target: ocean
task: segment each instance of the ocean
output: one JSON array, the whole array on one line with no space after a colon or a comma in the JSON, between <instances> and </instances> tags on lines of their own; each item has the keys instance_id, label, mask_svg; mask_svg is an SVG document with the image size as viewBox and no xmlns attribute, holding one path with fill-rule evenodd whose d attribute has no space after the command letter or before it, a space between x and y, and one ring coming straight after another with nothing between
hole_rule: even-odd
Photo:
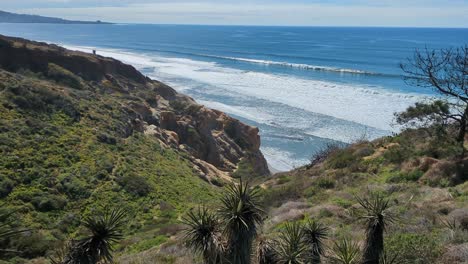
<instances>
[{"instance_id":1,"label":"ocean","mask_svg":"<svg viewBox=\"0 0 468 264\"><path fill-rule=\"evenodd\" d=\"M401 129L394 124L394 113L402 110L418 101L429 100L435 96L434 91L408 86L403 80L399 64L412 55L415 49L427 47L431 49L455 47L468 44L468 29L391 28L281 27L161 25L116 24L112 25L5 24L0 24L0 34L56 43L68 48L90 52L95 48L98 54L115 58L133 65L147 76L169 84L177 90L192 97L202 104L223 111L248 124L259 127L262 141L262 150L270 165L277 170L283 171L306 164L317 150L330 143L349 143L361 139L372 139L397 132Z\"/></svg>"}]
</instances>

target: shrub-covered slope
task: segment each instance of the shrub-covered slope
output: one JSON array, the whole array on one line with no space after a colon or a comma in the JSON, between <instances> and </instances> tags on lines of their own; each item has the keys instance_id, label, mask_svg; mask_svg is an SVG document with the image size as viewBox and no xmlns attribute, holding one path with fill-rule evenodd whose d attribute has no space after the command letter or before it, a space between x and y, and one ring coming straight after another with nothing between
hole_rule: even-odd
<instances>
[{"instance_id":1,"label":"shrub-covered slope","mask_svg":"<svg viewBox=\"0 0 468 264\"><path fill-rule=\"evenodd\" d=\"M266 229L274 233L284 222L312 218L318 220L332 229L330 238L327 242L331 248L333 241L343 237L351 237L356 241L365 241L365 226L354 213L359 206L357 198L366 196L369 192L378 193L390 200L390 211L396 220L385 232L385 246L390 254L399 256L397 263L466 263L468 257L468 158L460 160L459 156L461 152L459 144L452 139L454 134L448 128L446 133L438 134L436 130L429 129L408 130L396 136L383 138L370 142L366 141L358 142L345 148L331 146L316 157L311 165L290 172L278 174L261 185L265 192L265 205L270 208Z\"/></svg>"},{"instance_id":2,"label":"shrub-covered slope","mask_svg":"<svg viewBox=\"0 0 468 264\"><path fill-rule=\"evenodd\" d=\"M2 242L4 247L14 250L1 256L10 261L48 256L63 241L80 235L79 223L82 218L111 207L125 208L131 216L123 242L117 246L120 252L139 252L163 243L179 229L177 218L189 208L198 203L209 203L219 192L216 186L231 180L230 174L235 172L238 164L257 175L269 174L266 163L259 149L260 143L257 130L225 115L197 104L190 98L179 94L166 85L146 78L132 67L111 59L68 50L52 45L5 37L0 37L0 188L1 210L15 211L14 225L32 230Z\"/></svg>"}]
</instances>

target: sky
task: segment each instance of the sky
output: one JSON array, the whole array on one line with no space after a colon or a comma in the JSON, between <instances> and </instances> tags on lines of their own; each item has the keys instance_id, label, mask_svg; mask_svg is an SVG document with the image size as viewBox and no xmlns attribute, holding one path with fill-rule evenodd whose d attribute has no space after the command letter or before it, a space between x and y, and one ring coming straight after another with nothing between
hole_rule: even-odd
<instances>
[{"instance_id":1,"label":"sky","mask_svg":"<svg viewBox=\"0 0 468 264\"><path fill-rule=\"evenodd\" d=\"M0 10L4 10L19 13L44 15L76 20L100 20L121 23L192 24L225 25L272 25L295 26L367 26L412 27L463 27L468 28L468 0L320 0L238 0L234 1L222 0L85 0L0 0Z\"/></svg>"}]
</instances>

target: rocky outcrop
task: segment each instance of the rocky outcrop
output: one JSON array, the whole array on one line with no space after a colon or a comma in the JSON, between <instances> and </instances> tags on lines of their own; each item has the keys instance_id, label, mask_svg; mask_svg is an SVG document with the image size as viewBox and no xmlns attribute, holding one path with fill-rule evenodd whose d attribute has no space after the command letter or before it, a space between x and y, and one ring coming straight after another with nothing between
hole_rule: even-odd
<instances>
[{"instance_id":1,"label":"rocky outcrop","mask_svg":"<svg viewBox=\"0 0 468 264\"><path fill-rule=\"evenodd\" d=\"M120 137L127 137L134 133L143 133L149 136L157 138L162 146L186 153L195 170L206 180L215 183L219 180L229 180L229 175L235 171L241 161L251 166L254 174L259 175L270 174L265 160L259 149L261 144L258 129L247 125L219 111L207 108L196 103L192 98L178 93L170 87L157 81L147 78L131 66L110 58L74 51L70 51L58 46L15 38L0 36L0 67L10 72L29 71L53 80L60 84L80 92L73 92L78 96L98 96L107 97L112 96L119 99L124 114L118 116L121 126L114 128Z\"/></svg>"}]
</instances>

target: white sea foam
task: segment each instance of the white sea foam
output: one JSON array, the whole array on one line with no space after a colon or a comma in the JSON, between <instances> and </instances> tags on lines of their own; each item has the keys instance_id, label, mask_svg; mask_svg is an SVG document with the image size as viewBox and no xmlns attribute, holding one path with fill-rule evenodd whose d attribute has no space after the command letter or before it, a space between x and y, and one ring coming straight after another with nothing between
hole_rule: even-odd
<instances>
[{"instance_id":1,"label":"white sea foam","mask_svg":"<svg viewBox=\"0 0 468 264\"><path fill-rule=\"evenodd\" d=\"M255 99L264 102L270 102L270 106L266 105L254 105L230 104L210 99L198 100L202 104L263 124L301 130L305 134L347 142L352 141L369 132L368 137L373 138L398 130L391 126L394 112L401 111L410 105L425 98L422 95L388 91L381 88L362 85L354 85L307 79L294 76L241 70L222 66L216 63L182 58L163 57L152 54L138 54L120 50L96 49L99 55L113 57L141 69L151 69L150 77L167 82L178 90L193 89L200 93L209 93L212 97L216 92L220 96L228 96L235 97L241 101L245 98ZM263 145L262 150L270 163L279 170L286 170L305 162L307 160L299 160L288 150ZM295 109L301 109L303 116L294 116L294 113L284 113L282 108L276 111L271 109L277 103ZM92 53L93 47L65 46L68 48ZM254 60L253 63L270 63L272 62ZM311 113L309 118L306 113ZM370 130L366 131L366 125ZM215 87L210 89L205 87Z\"/></svg>"},{"instance_id":2,"label":"white sea foam","mask_svg":"<svg viewBox=\"0 0 468 264\"><path fill-rule=\"evenodd\" d=\"M365 71L353 69L341 68L322 66L306 64L292 63L286 62L282 62L266 60L253 59L243 58L231 57L215 56L211 56L214 57L236 61L245 62L259 64L279 66L292 68L296 68L317 71L325 71L345 73L354 74L376 75L380 75L382 74Z\"/></svg>"},{"instance_id":3,"label":"white sea foam","mask_svg":"<svg viewBox=\"0 0 468 264\"><path fill-rule=\"evenodd\" d=\"M270 147L262 147L261 150L269 164L271 164L274 169L280 171L287 171L300 166L308 162L307 160L300 160L294 159L293 154L287 151L281 149Z\"/></svg>"},{"instance_id":4,"label":"white sea foam","mask_svg":"<svg viewBox=\"0 0 468 264\"><path fill-rule=\"evenodd\" d=\"M140 68L147 67L155 67L158 75L186 78L238 93L288 105L294 107L301 108L308 111L338 118L389 131L395 130L391 125L394 113L403 110L408 106L425 98L421 94L411 93L390 92L382 89L361 85L349 85L324 81L313 80L291 76L239 70L232 68L223 67L214 62L199 61L182 58L155 57L116 50L98 49L98 54L105 56L113 57ZM90 52L93 48L87 47L64 46L71 49Z\"/></svg>"},{"instance_id":5,"label":"white sea foam","mask_svg":"<svg viewBox=\"0 0 468 264\"><path fill-rule=\"evenodd\" d=\"M235 69L221 67L213 63L203 62L199 64L191 60L174 58L165 58L158 61L158 72L174 76L178 76L207 83L213 86L222 88L226 90L303 109L314 113L318 113L362 124L384 130L394 130L390 125L394 112L403 110L408 106L421 99L420 95L414 94L394 93L363 86L347 85L336 83L306 79L283 75L276 75L258 72L247 72ZM191 61L190 65L185 63Z\"/></svg>"}]
</instances>

